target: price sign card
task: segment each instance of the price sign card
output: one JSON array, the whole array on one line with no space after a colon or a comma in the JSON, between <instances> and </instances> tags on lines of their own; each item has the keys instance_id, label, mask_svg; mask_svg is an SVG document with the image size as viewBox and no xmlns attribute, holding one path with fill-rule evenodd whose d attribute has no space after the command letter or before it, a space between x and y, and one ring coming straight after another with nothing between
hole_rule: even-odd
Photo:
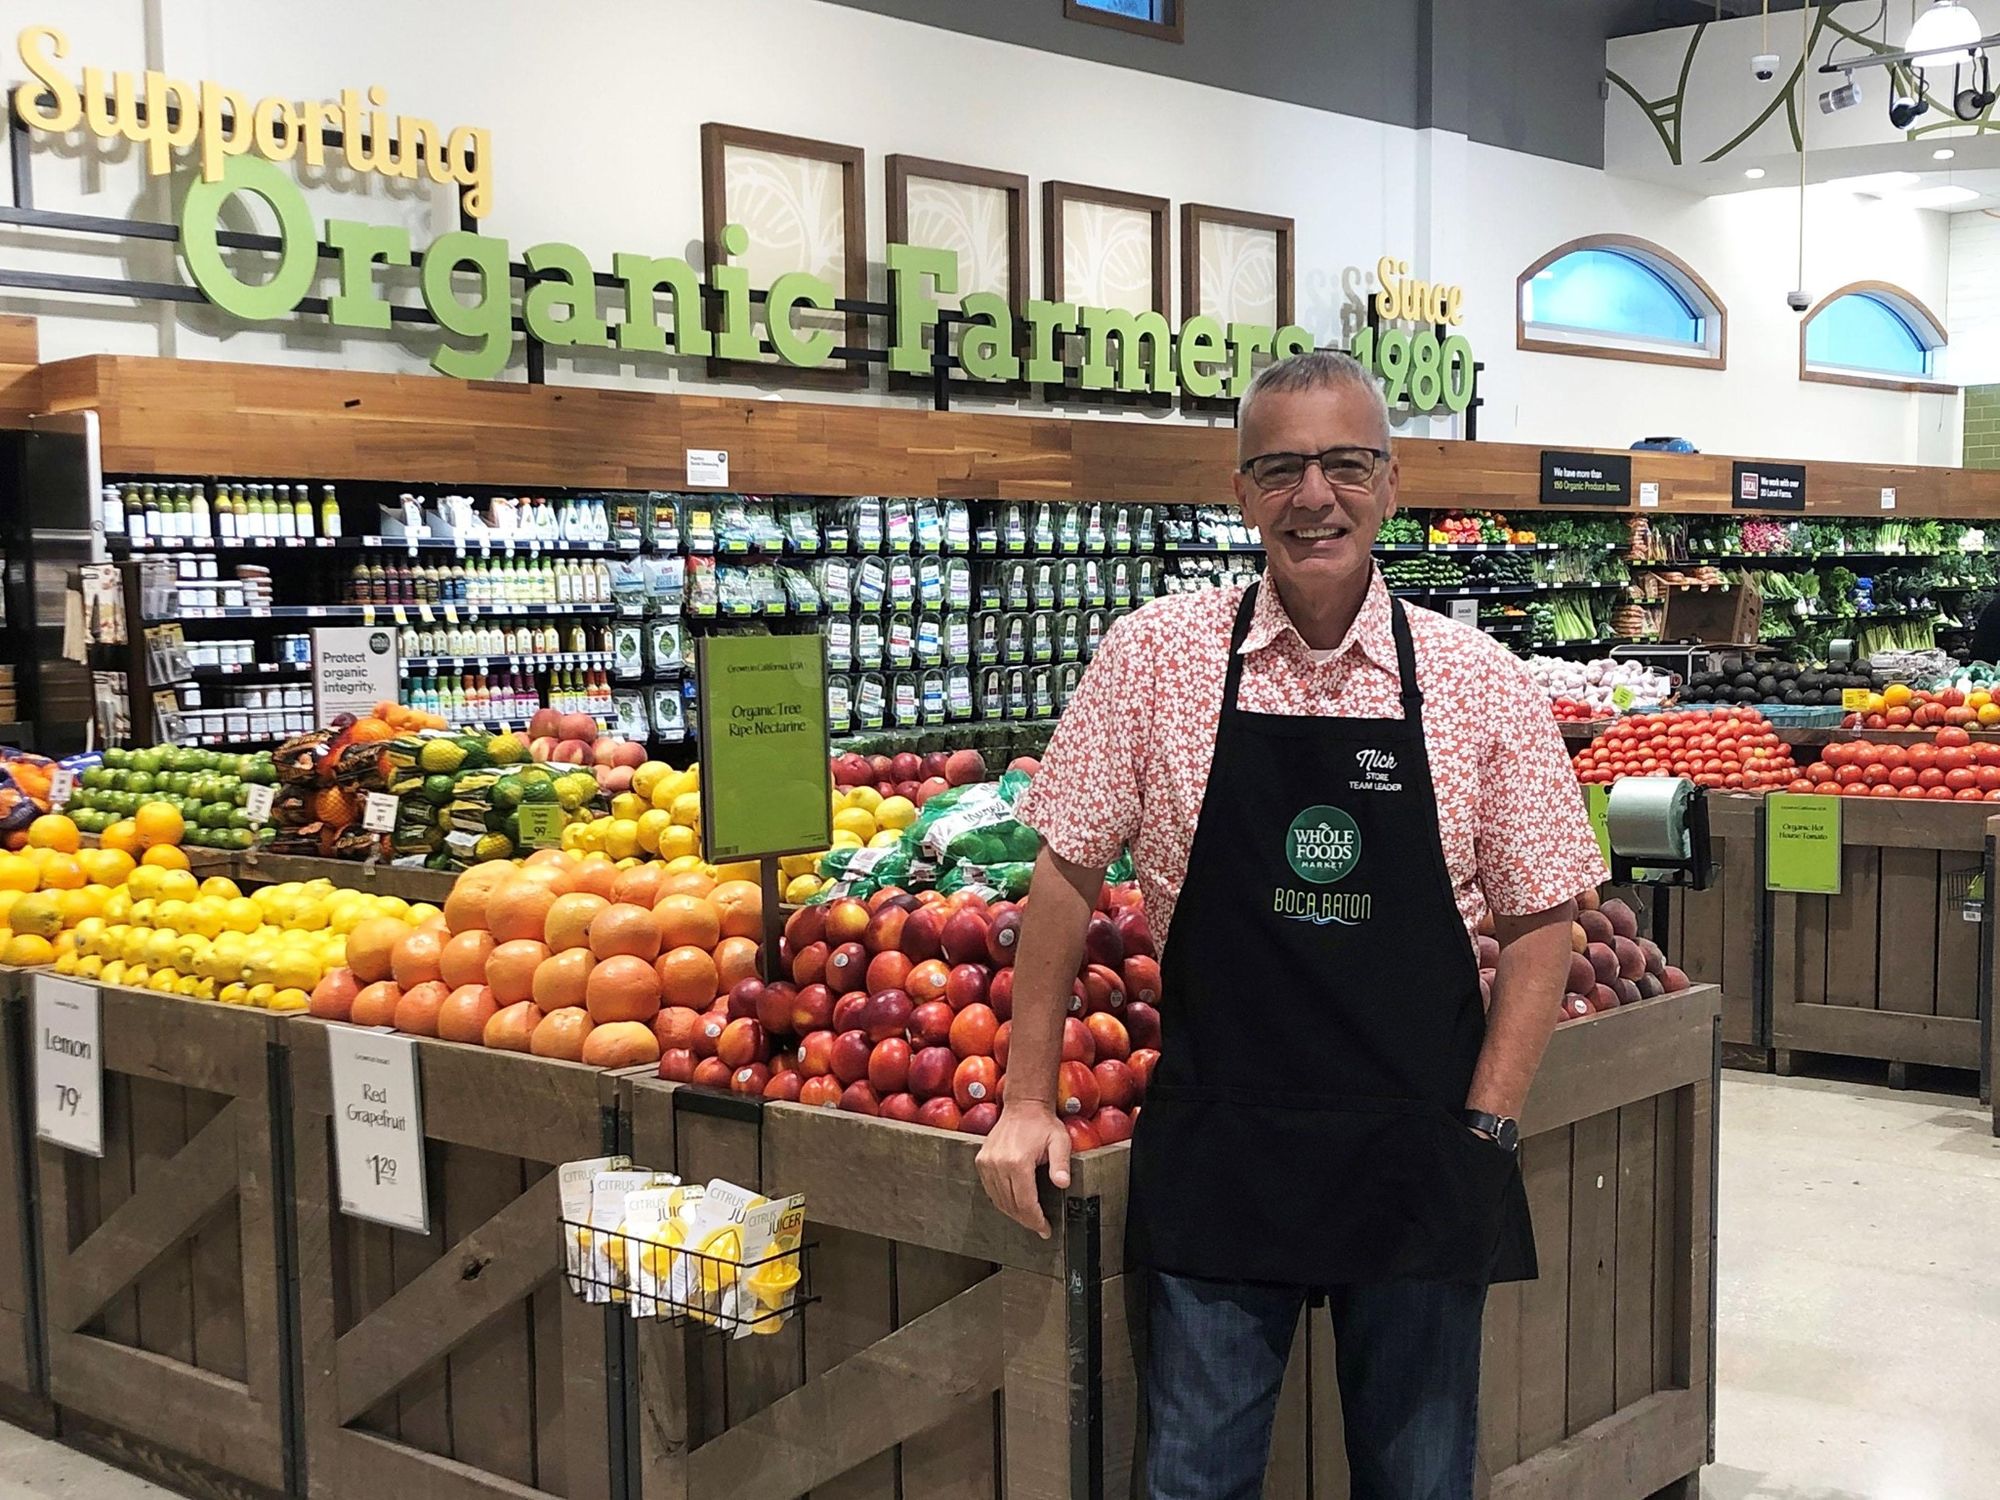
<instances>
[{"instance_id":1,"label":"price sign card","mask_svg":"<svg viewBox=\"0 0 2000 1500\"><path fill-rule=\"evenodd\" d=\"M269 785L250 785L246 790L244 809L253 823L260 825L269 821L275 803L276 789Z\"/></svg>"},{"instance_id":2,"label":"price sign card","mask_svg":"<svg viewBox=\"0 0 2000 1500\"><path fill-rule=\"evenodd\" d=\"M518 810L518 823L522 844L536 848L553 847L560 844L561 836L567 820L563 808L554 804L524 804Z\"/></svg>"},{"instance_id":3,"label":"price sign card","mask_svg":"<svg viewBox=\"0 0 2000 1500\"><path fill-rule=\"evenodd\" d=\"M378 833L388 833L394 830L400 801L394 794L370 792L365 794L362 824L365 830Z\"/></svg>"},{"instance_id":4,"label":"price sign card","mask_svg":"<svg viewBox=\"0 0 2000 1500\"><path fill-rule=\"evenodd\" d=\"M52 807L59 809L65 806L74 794L76 774L70 767L57 766L52 773L48 799Z\"/></svg>"},{"instance_id":5,"label":"price sign card","mask_svg":"<svg viewBox=\"0 0 2000 1500\"><path fill-rule=\"evenodd\" d=\"M1841 796L1774 793L1766 797L1767 837L1767 890L1833 896L1841 893L1842 859Z\"/></svg>"},{"instance_id":6,"label":"price sign card","mask_svg":"<svg viewBox=\"0 0 2000 1500\"><path fill-rule=\"evenodd\" d=\"M104 1155L101 1014L97 988L38 973L33 977L32 1048L34 1059L37 1135L41 1140L99 1159Z\"/></svg>"},{"instance_id":7,"label":"price sign card","mask_svg":"<svg viewBox=\"0 0 2000 1500\"><path fill-rule=\"evenodd\" d=\"M333 1107L337 1188L343 1213L425 1235L430 1229L425 1181L420 1088L414 1039L382 1031L341 1026L327 1027Z\"/></svg>"}]
</instances>

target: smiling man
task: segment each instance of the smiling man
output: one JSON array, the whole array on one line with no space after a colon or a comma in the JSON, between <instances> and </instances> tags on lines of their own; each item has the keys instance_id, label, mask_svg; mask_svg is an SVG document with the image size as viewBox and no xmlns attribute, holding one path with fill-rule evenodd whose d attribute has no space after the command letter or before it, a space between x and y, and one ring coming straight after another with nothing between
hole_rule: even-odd
<instances>
[{"instance_id":1,"label":"smiling man","mask_svg":"<svg viewBox=\"0 0 2000 1500\"><path fill-rule=\"evenodd\" d=\"M1163 954L1163 1052L1133 1137L1128 1255L1150 1271L1148 1494L1155 1500L1252 1500L1261 1493L1275 1406L1302 1304L1323 1295L1333 1316L1353 1500L1471 1500L1474 1481L1481 1320L1487 1285L1536 1274L1515 1123L1547 1044L1567 975L1573 896L1606 877L1547 698L1490 636L1392 598L1372 557L1375 536L1396 507L1399 475L1379 388L1351 357L1314 351L1268 367L1241 403L1235 496L1267 547L1266 574L1256 586L1164 597L1111 630L1064 716L1022 813L1044 838L1020 938L1006 1106L978 1164L998 1207L1042 1235L1036 1169L1067 1186L1069 1141L1053 1104L1064 1014L1103 869L1129 845ZM1490 910L1501 948L1489 1008L1482 1001L1471 929Z\"/></svg>"}]
</instances>

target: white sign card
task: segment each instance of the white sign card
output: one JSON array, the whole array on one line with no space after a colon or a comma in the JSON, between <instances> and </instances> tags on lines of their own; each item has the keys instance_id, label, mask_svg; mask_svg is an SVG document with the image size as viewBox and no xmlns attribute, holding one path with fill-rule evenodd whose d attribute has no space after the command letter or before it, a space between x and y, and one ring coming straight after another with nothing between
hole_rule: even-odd
<instances>
[{"instance_id":1,"label":"white sign card","mask_svg":"<svg viewBox=\"0 0 2000 1500\"><path fill-rule=\"evenodd\" d=\"M1479 602L1471 597L1451 600L1450 609L1450 618L1458 623L1476 627L1478 623L1479 611Z\"/></svg>"},{"instance_id":2,"label":"white sign card","mask_svg":"<svg viewBox=\"0 0 2000 1500\"><path fill-rule=\"evenodd\" d=\"M76 774L70 767L57 766L52 772L49 799L50 804L57 809L64 807L74 794Z\"/></svg>"},{"instance_id":3,"label":"white sign card","mask_svg":"<svg viewBox=\"0 0 2000 1500\"><path fill-rule=\"evenodd\" d=\"M1893 487L1883 487L1880 491L1880 508L1885 511L1894 511L1897 506L1897 490Z\"/></svg>"},{"instance_id":4,"label":"white sign card","mask_svg":"<svg viewBox=\"0 0 2000 1500\"><path fill-rule=\"evenodd\" d=\"M398 813L399 799L392 793L370 792L365 794L362 824L366 831L378 833L388 833L394 830Z\"/></svg>"},{"instance_id":5,"label":"white sign card","mask_svg":"<svg viewBox=\"0 0 2000 1500\"><path fill-rule=\"evenodd\" d=\"M1638 487L1639 503L1640 508L1657 508L1659 504L1660 488L1658 482L1641 482Z\"/></svg>"},{"instance_id":6,"label":"white sign card","mask_svg":"<svg viewBox=\"0 0 2000 1500\"><path fill-rule=\"evenodd\" d=\"M33 978L31 1049L35 1060L36 1136L60 1147L100 1159L104 1153L103 1104L103 1067L100 996L97 987L37 973Z\"/></svg>"},{"instance_id":7,"label":"white sign card","mask_svg":"<svg viewBox=\"0 0 2000 1500\"><path fill-rule=\"evenodd\" d=\"M333 1111L336 1181L342 1213L425 1235L430 1229L425 1178L420 1087L414 1039L384 1031L344 1026L327 1027Z\"/></svg>"},{"instance_id":8,"label":"white sign card","mask_svg":"<svg viewBox=\"0 0 2000 1500\"><path fill-rule=\"evenodd\" d=\"M327 723L344 712L359 717L372 714L378 702L399 700L399 665L395 630L385 625L365 625L356 627L323 627L312 630L314 705L321 723Z\"/></svg>"},{"instance_id":9,"label":"white sign card","mask_svg":"<svg viewBox=\"0 0 2000 1500\"><path fill-rule=\"evenodd\" d=\"M729 474L729 455L727 450L691 449L686 450L686 481L689 487L728 488L730 483Z\"/></svg>"},{"instance_id":10,"label":"white sign card","mask_svg":"<svg viewBox=\"0 0 2000 1500\"><path fill-rule=\"evenodd\" d=\"M276 793L275 788L269 785L253 784L247 788L244 809L253 823L262 824L269 821L274 805Z\"/></svg>"}]
</instances>

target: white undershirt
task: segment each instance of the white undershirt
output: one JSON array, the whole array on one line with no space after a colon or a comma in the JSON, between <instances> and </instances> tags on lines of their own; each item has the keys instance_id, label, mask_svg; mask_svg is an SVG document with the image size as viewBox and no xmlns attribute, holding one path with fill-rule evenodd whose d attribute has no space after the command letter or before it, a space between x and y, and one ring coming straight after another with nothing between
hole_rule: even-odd
<instances>
[{"instance_id":1,"label":"white undershirt","mask_svg":"<svg viewBox=\"0 0 2000 1500\"><path fill-rule=\"evenodd\" d=\"M1341 648L1322 649L1306 648L1308 655L1315 665L1324 665L1331 661L1339 654Z\"/></svg>"}]
</instances>

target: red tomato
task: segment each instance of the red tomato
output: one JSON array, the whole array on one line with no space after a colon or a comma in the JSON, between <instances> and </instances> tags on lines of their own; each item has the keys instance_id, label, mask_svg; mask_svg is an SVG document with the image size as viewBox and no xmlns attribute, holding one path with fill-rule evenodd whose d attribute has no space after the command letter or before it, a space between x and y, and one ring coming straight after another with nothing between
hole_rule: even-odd
<instances>
[{"instance_id":1,"label":"red tomato","mask_svg":"<svg viewBox=\"0 0 2000 1500\"><path fill-rule=\"evenodd\" d=\"M1930 787L1925 790L1925 796L1927 800L1954 800L1955 794L1948 788L1939 783Z\"/></svg>"},{"instance_id":2,"label":"red tomato","mask_svg":"<svg viewBox=\"0 0 2000 1500\"><path fill-rule=\"evenodd\" d=\"M1807 794L1813 792L1816 783L1804 778L1792 780L1787 786L1787 791L1796 794Z\"/></svg>"},{"instance_id":3,"label":"red tomato","mask_svg":"<svg viewBox=\"0 0 2000 1500\"><path fill-rule=\"evenodd\" d=\"M1954 801L1977 802L1986 800L1985 794L1981 793L1975 788L1965 788L1954 793Z\"/></svg>"},{"instance_id":4,"label":"red tomato","mask_svg":"<svg viewBox=\"0 0 2000 1500\"><path fill-rule=\"evenodd\" d=\"M1866 773L1862 767L1851 763L1841 765L1836 774L1836 782L1843 787L1864 783Z\"/></svg>"},{"instance_id":5,"label":"red tomato","mask_svg":"<svg viewBox=\"0 0 2000 1500\"><path fill-rule=\"evenodd\" d=\"M1867 783L1872 786L1886 785L1892 773L1885 767L1879 763L1871 763L1864 769L1864 777Z\"/></svg>"},{"instance_id":6,"label":"red tomato","mask_svg":"<svg viewBox=\"0 0 2000 1500\"><path fill-rule=\"evenodd\" d=\"M1990 765L2000 766L2000 743L1989 741L1982 741L1970 747L1975 761L1975 765L1981 766Z\"/></svg>"},{"instance_id":7,"label":"red tomato","mask_svg":"<svg viewBox=\"0 0 2000 1500\"><path fill-rule=\"evenodd\" d=\"M1882 717L1890 728L1911 726L1914 719L1914 712L1911 708L1900 706L1886 710Z\"/></svg>"},{"instance_id":8,"label":"red tomato","mask_svg":"<svg viewBox=\"0 0 2000 1500\"><path fill-rule=\"evenodd\" d=\"M1946 772L1945 784L1955 792L1975 788L1977 784L1976 774L1969 768L1960 767Z\"/></svg>"},{"instance_id":9,"label":"red tomato","mask_svg":"<svg viewBox=\"0 0 2000 1500\"><path fill-rule=\"evenodd\" d=\"M1874 789L1861 782L1856 782L1842 786L1841 795L1865 797L1871 795Z\"/></svg>"},{"instance_id":10,"label":"red tomato","mask_svg":"<svg viewBox=\"0 0 2000 1500\"><path fill-rule=\"evenodd\" d=\"M1971 743L1969 734L1963 727L1948 726L1937 730L1934 742L1940 747L1965 747Z\"/></svg>"},{"instance_id":11,"label":"red tomato","mask_svg":"<svg viewBox=\"0 0 2000 1500\"><path fill-rule=\"evenodd\" d=\"M1897 788L1884 783L1871 787L1871 795L1877 797L1897 797L1901 794Z\"/></svg>"},{"instance_id":12,"label":"red tomato","mask_svg":"<svg viewBox=\"0 0 2000 1500\"><path fill-rule=\"evenodd\" d=\"M1893 767L1887 774L1888 782L1899 789L1916 787L1919 773L1906 765ZM2000 786L2000 768L1995 768L1995 786Z\"/></svg>"},{"instance_id":13,"label":"red tomato","mask_svg":"<svg viewBox=\"0 0 2000 1500\"><path fill-rule=\"evenodd\" d=\"M1901 787L1898 792L1899 798L1912 799L1922 799L1928 796L1926 790L1913 784Z\"/></svg>"},{"instance_id":14,"label":"red tomato","mask_svg":"<svg viewBox=\"0 0 2000 1500\"><path fill-rule=\"evenodd\" d=\"M1907 763L1906 753L1903 747L1895 745L1877 746L1871 758L1874 762L1890 769L1894 769L1903 766Z\"/></svg>"},{"instance_id":15,"label":"red tomato","mask_svg":"<svg viewBox=\"0 0 2000 1500\"><path fill-rule=\"evenodd\" d=\"M1948 708L1962 707L1965 702L1965 694L1956 688L1944 690L1935 699Z\"/></svg>"},{"instance_id":16,"label":"red tomato","mask_svg":"<svg viewBox=\"0 0 2000 1500\"><path fill-rule=\"evenodd\" d=\"M1945 777L1945 772L1933 766L1918 772L1918 784L1928 789L1944 789Z\"/></svg>"},{"instance_id":17,"label":"red tomato","mask_svg":"<svg viewBox=\"0 0 2000 1500\"><path fill-rule=\"evenodd\" d=\"M1834 781L1836 774L1835 767L1823 762L1817 762L1806 768L1806 778L1811 785Z\"/></svg>"},{"instance_id":18,"label":"red tomato","mask_svg":"<svg viewBox=\"0 0 2000 1500\"><path fill-rule=\"evenodd\" d=\"M1949 773L1970 768L1973 763L1970 751L1962 748L1940 748L1936 764L1939 769Z\"/></svg>"},{"instance_id":19,"label":"red tomato","mask_svg":"<svg viewBox=\"0 0 2000 1500\"><path fill-rule=\"evenodd\" d=\"M1981 765L1974 768L1975 783L1982 792L2000 791L2000 766L1990 765Z\"/></svg>"},{"instance_id":20,"label":"red tomato","mask_svg":"<svg viewBox=\"0 0 2000 1500\"><path fill-rule=\"evenodd\" d=\"M1920 771L1930 768L1936 764L1937 749L1933 744L1919 744L1909 747L1906 753L1907 763ZM1996 751L2000 751L2000 747L1995 747Z\"/></svg>"}]
</instances>

